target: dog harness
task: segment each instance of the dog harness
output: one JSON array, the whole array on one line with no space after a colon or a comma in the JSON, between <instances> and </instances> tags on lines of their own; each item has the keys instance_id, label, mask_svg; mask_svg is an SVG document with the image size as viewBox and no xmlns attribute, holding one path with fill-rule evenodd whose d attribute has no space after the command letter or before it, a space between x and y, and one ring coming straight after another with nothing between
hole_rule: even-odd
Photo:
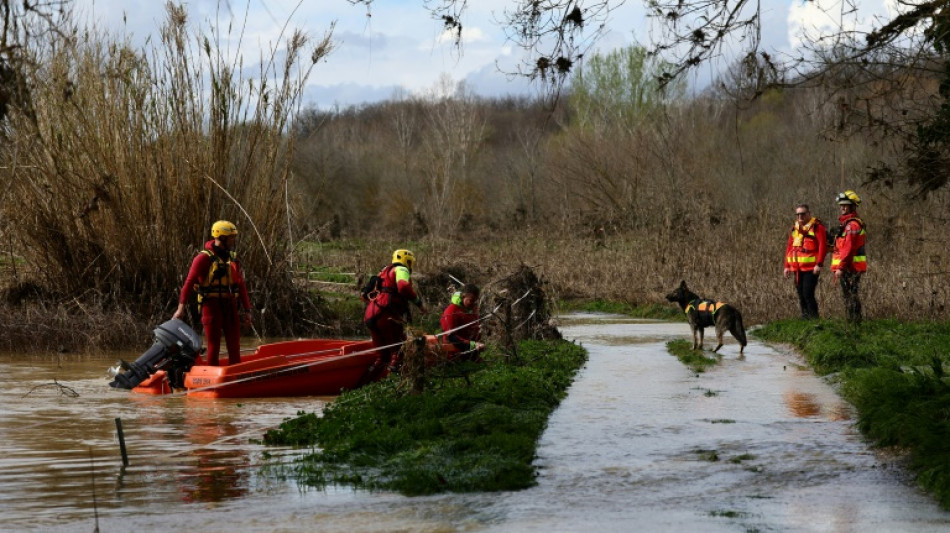
<instances>
[{"instance_id":1,"label":"dog harness","mask_svg":"<svg viewBox=\"0 0 950 533\"><path fill-rule=\"evenodd\" d=\"M697 326L705 328L714 325L716 312L727 304L711 300L696 299L690 302L685 309L685 312L688 316L691 310L695 310L697 314Z\"/></svg>"}]
</instances>

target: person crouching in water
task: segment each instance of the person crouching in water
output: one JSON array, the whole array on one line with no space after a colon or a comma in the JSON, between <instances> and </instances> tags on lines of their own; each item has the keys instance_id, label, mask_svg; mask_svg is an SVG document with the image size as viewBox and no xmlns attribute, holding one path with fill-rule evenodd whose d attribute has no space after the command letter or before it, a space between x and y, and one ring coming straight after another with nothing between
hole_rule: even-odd
<instances>
[{"instance_id":1,"label":"person crouching in water","mask_svg":"<svg viewBox=\"0 0 950 533\"><path fill-rule=\"evenodd\" d=\"M484 344L480 342L480 333L478 303L480 290L476 285L466 284L459 291L454 293L449 304L441 315L440 324L443 332L449 332L445 335L444 342L453 348L450 358L454 359L474 361L480 360L479 352L484 349Z\"/></svg>"},{"instance_id":2,"label":"person crouching in water","mask_svg":"<svg viewBox=\"0 0 950 533\"><path fill-rule=\"evenodd\" d=\"M219 366L220 340L223 332L227 346L229 366L240 363L240 324L250 325L250 303L242 269L234 251L238 230L233 223L223 220L214 223L211 230L212 240L206 242L203 248L195 257L180 293L179 305L172 318L180 319L184 316L186 303L192 292L196 292L201 311L207 349L207 361L210 366Z\"/></svg>"},{"instance_id":3,"label":"person crouching in water","mask_svg":"<svg viewBox=\"0 0 950 533\"><path fill-rule=\"evenodd\" d=\"M370 368L365 381L373 381L379 377L387 366L390 371L397 371L401 363L399 353L407 337L405 327L411 320L410 303L415 304L424 315L426 308L420 297L416 293L411 280L412 269L415 261L414 253L405 249L400 249L393 252L392 262L379 273L379 287L365 297L367 305L364 315L364 323L370 332L374 345L380 355Z\"/></svg>"}]
</instances>

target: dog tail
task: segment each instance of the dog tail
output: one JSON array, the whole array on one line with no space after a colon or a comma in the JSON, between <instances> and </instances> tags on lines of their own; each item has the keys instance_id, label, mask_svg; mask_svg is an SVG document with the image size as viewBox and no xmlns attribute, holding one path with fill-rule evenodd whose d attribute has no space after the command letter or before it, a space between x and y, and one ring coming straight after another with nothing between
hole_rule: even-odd
<instances>
[{"instance_id":1,"label":"dog tail","mask_svg":"<svg viewBox=\"0 0 950 533\"><path fill-rule=\"evenodd\" d=\"M747 344L747 340L745 328L743 323L741 314L737 312L735 319L736 326L736 330L731 332L736 339L740 342L740 345L743 349Z\"/></svg>"}]
</instances>

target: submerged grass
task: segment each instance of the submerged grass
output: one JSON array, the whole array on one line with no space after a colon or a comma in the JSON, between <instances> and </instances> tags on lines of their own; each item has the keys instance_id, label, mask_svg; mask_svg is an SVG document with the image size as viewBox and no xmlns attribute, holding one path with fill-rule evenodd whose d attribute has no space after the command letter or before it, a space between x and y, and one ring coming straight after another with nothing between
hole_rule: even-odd
<instances>
[{"instance_id":1,"label":"submerged grass","mask_svg":"<svg viewBox=\"0 0 950 533\"><path fill-rule=\"evenodd\" d=\"M718 364L719 360L717 357L707 357L702 350L693 350L691 341L683 339L677 339L672 341L667 342L667 348L670 353L675 356L684 364L696 373L702 373L709 367Z\"/></svg>"},{"instance_id":2,"label":"submerged grass","mask_svg":"<svg viewBox=\"0 0 950 533\"><path fill-rule=\"evenodd\" d=\"M893 320L873 320L856 327L841 321L814 321L784 320L769 324L753 333L766 341L791 343L797 347L819 373L840 373L843 395L857 408L859 429L879 445L896 447L909 453L911 467L916 473L919 484L933 493L943 508L950 509L950 384L944 370L950 359L950 322L921 322L903 323Z\"/></svg>"},{"instance_id":3,"label":"submerged grass","mask_svg":"<svg viewBox=\"0 0 950 533\"><path fill-rule=\"evenodd\" d=\"M559 404L579 367L587 360L585 349L565 341L523 341L518 347L523 366L492 360L464 379L445 379L431 383L423 394L411 395L401 390L393 378L342 394L320 417L311 413L289 419L265 435L266 444L317 446L321 449L289 467L300 482L309 485L347 484L370 490L394 490L411 496L444 492L494 491L523 489L535 485L534 460L536 444L553 409Z\"/></svg>"}]
</instances>

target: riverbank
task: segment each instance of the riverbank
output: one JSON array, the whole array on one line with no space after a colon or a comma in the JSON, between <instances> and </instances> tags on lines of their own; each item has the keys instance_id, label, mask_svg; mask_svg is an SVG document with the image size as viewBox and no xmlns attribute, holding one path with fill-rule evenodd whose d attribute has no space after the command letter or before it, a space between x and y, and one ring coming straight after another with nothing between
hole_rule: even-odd
<instances>
[{"instance_id":1,"label":"riverbank","mask_svg":"<svg viewBox=\"0 0 950 533\"><path fill-rule=\"evenodd\" d=\"M950 509L950 418L946 415L950 401L950 383L946 374L950 358L950 322L901 322L894 320L869 320L856 327L841 320L806 321L790 319L773 322L753 331L753 335L765 341L787 343L795 347L818 374L828 377L839 384L842 396L855 406L858 414L857 426L876 446L889 447L909 455L909 464L920 486L932 493L944 509Z\"/></svg>"},{"instance_id":2,"label":"riverbank","mask_svg":"<svg viewBox=\"0 0 950 533\"><path fill-rule=\"evenodd\" d=\"M604 315L572 315L559 317L559 331L588 350L590 357L547 422L536 449L537 486L518 491L445 493L422 497L333 486L316 490L274 477L262 466L279 462L290 464L311 449L260 445L263 432L300 411L321 412L327 398L217 400L212 402L131 394L108 388L102 370L113 357L52 358L0 357L0 366L9 379L0 425L11 438L3 443L0 521L11 531L91 531L98 525L101 531L150 530L193 527L196 511L218 530L234 533L269 531L278 523L283 531L340 533L398 531L482 532L566 531L625 532L634 524L644 531L812 531L823 526L850 531L944 532L950 525L950 514L914 486L899 458L870 450L854 427L850 406L790 350L751 339L744 359L737 358L738 346L728 338L719 364L697 375L666 352L666 342L689 337L687 325ZM122 417L131 465L123 468L115 435L114 417ZM54 380L80 394L69 398L48 385Z\"/></svg>"},{"instance_id":3,"label":"riverbank","mask_svg":"<svg viewBox=\"0 0 950 533\"><path fill-rule=\"evenodd\" d=\"M344 393L319 416L311 412L289 420L265 435L266 444L319 446L321 450L290 466L288 472L302 484L319 487L340 484L375 490L393 490L409 495L457 492L515 490L534 486L536 446L551 412L557 407L587 357L585 349L566 341L521 341L514 359L497 353L486 355L485 363L456 367L430 374L424 393L412 395L397 377Z\"/></svg>"}]
</instances>

